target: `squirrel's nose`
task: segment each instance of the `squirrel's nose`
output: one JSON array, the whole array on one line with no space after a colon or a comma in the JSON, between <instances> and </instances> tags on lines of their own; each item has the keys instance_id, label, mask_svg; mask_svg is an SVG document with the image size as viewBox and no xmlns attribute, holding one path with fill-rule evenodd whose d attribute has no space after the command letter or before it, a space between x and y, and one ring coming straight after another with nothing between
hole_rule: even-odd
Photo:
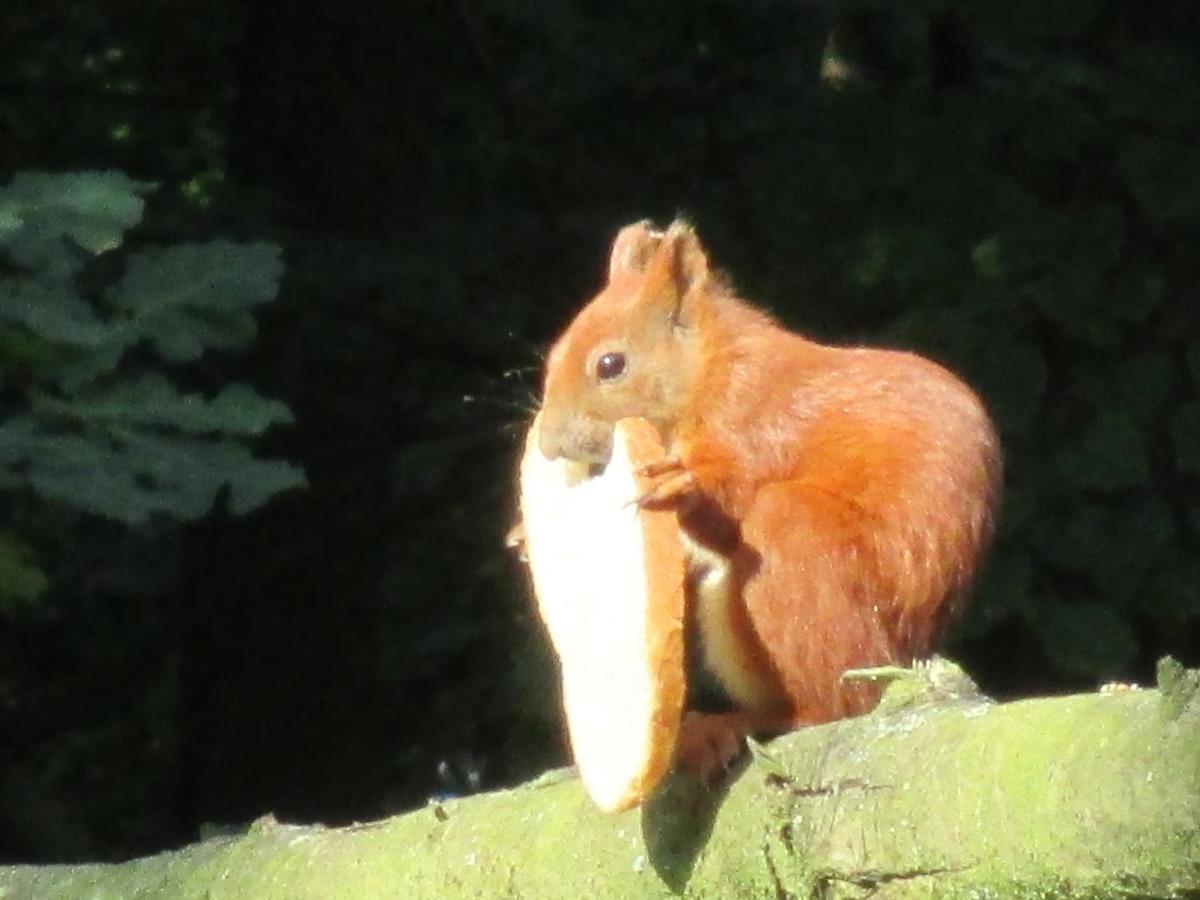
<instances>
[{"instance_id":1,"label":"squirrel's nose","mask_svg":"<svg viewBox=\"0 0 1200 900\"><path fill-rule=\"evenodd\" d=\"M548 460L552 461L563 455L561 429L554 427L552 423L548 423L544 413L539 415L538 424L538 446L543 456Z\"/></svg>"}]
</instances>

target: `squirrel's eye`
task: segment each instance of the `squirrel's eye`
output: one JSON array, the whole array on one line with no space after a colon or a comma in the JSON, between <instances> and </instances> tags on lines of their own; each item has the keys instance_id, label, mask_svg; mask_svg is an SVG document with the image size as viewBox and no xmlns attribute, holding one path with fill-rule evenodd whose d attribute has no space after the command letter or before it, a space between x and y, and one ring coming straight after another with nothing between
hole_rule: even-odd
<instances>
[{"instance_id":1,"label":"squirrel's eye","mask_svg":"<svg viewBox=\"0 0 1200 900\"><path fill-rule=\"evenodd\" d=\"M601 356L596 365L596 375L602 381L608 381L616 378L624 372L626 367L626 359L624 353L610 352Z\"/></svg>"}]
</instances>

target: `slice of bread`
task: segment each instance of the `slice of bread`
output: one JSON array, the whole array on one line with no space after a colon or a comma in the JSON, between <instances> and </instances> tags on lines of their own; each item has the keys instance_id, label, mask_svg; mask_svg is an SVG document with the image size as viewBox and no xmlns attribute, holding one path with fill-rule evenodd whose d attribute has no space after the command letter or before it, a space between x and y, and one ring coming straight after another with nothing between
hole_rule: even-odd
<instances>
[{"instance_id":1,"label":"slice of bread","mask_svg":"<svg viewBox=\"0 0 1200 900\"><path fill-rule=\"evenodd\" d=\"M537 419L529 431L520 474L525 544L539 609L560 661L563 700L573 753L587 792L603 811L621 811L642 802L670 766L681 720L685 689L683 634L684 596L684 558L675 513L668 510L642 510L633 501L651 485L635 473L646 463L662 459L662 445L654 426L642 419L624 419L616 425L611 461L602 473L590 476L575 463L546 459L537 447Z\"/></svg>"}]
</instances>

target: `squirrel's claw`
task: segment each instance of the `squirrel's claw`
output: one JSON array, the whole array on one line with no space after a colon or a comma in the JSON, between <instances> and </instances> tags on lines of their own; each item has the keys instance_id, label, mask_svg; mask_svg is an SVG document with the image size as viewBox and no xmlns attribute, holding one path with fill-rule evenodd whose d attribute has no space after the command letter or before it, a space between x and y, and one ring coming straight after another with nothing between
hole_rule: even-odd
<instances>
[{"instance_id":1,"label":"squirrel's claw","mask_svg":"<svg viewBox=\"0 0 1200 900\"><path fill-rule=\"evenodd\" d=\"M644 465L636 470L637 476L645 478L656 478L666 474L674 474L686 471L683 462L677 458L669 457L664 458Z\"/></svg>"},{"instance_id":2,"label":"squirrel's claw","mask_svg":"<svg viewBox=\"0 0 1200 900\"><path fill-rule=\"evenodd\" d=\"M662 479L642 493L633 501L641 508L656 508L679 503L693 494L697 487L697 481L693 472L685 468L682 462L676 459L667 458L644 466L637 470L637 475L642 478L658 478Z\"/></svg>"}]
</instances>

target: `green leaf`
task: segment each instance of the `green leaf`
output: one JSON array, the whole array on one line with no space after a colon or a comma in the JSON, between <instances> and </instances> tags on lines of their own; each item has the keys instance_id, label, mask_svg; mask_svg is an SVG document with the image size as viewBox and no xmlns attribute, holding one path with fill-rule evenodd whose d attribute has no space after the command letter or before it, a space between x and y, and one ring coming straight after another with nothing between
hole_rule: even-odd
<instances>
[{"instance_id":1,"label":"green leaf","mask_svg":"<svg viewBox=\"0 0 1200 900\"><path fill-rule=\"evenodd\" d=\"M54 377L67 355L63 348L39 337L23 326L0 324L0 365L12 371L21 370L43 374L49 377Z\"/></svg>"},{"instance_id":2,"label":"green leaf","mask_svg":"<svg viewBox=\"0 0 1200 900\"><path fill-rule=\"evenodd\" d=\"M118 315L108 320L100 317L69 282L40 278L0 280L0 318L21 325L45 340L78 350L44 367L44 374L68 393L79 393L88 383L115 370L126 350L147 338L168 361L194 360L208 348L238 349L251 342L257 330L249 308L273 298L282 269L278 247L268 244L237 244L221 241L144 252L131 257L124 279L107 293ZM246 406L249 396L235 393L222 402L226 415L239 403L252 415L263 414Z\"/></svg>"},{"instance_id":3,"label":"green leaf","mask_svg":"<svg viewBox=\"0 0 1200 900\"><path fill-rule=\"evenodd\" d=\"M125 232L140 221L145 205L140 196L152 189L152 184L135 181L123 173L110 171L54 174L39 172L18 173L7 187L0 189L0 245L5 246L19 263L39 269L65 237L87 253L95 255L121 245Z\"/></svg>"},{"instance_id":4,"label":"green leaf","mask_svg":"<svg viewBox=\"0 0 1200 900\"><path fill-rule=\"evenodd\" d=\"M4 363L19 362L22 376L55 384L61 393L25 387L30 412L0 422L0 489L27 486L42 496L119 522L138 523L157 513L189 520L204 514L227 485L233 513L254 510L277 492L306 484L302 470L285 462L256 460L247 446L232 439L256 437L273 425L293 421L286 404L265 398L241 382L226 386L213 397L181 393L165 375L144 371L113 381L99 379L117 370L127 350L145 341L169 362L193 360L210 348L233 349L245 346L257 333L252 308L275 297L282 272L280 248L272 244L218 241L142 251L128 257L123 277L102 294L111 310L94 309L74 282L87 255L118 247L126 230L141 220L145 186L117 173L81 173L59 176L26 172L0 191L0 246L30 274L0 280L0 345Z\"/></svg>"},{"instance_id":5,"label":"green leaf","mask_svg":"<svg viewBox=\"0 0 1200 900\"><path fill-rule=\"evenodd\" d=\"M0 532L0 610L11 609L18 605L26 605L37 599L47 588L48 580L44 572L33 560L32 550L24 543L8 532Z\"/></svg>"},{"instance_id":6,"label":"green leaf","mask_svg":"<svg viewBox=\"0 0 1200 900\"><path fill-rule=\"evenodd\" d=\"M40 393L31 394L33 412L40 415L66 419L85 424L142 428L172 428L194 434L215 433L250 436L259 435L273 425L292 423L293 417L285 403L265 398L243 383L230 384L210 401L197 394L183 394L161 374L149 373L136 380L120 382L85 399L63 400Z\"/></svg>"},{"instance_id":7,"label":"green leaf","mask_svg":"<svg viewBox=\"0 0 1200 900\"><path fill-rule=\"evenodd\" d=\"M240 244L224 240L145 251L131 256L124 277L105 294L114 308L129 315L137 337L149 339L163 358L173 362L197 359L207 348L234 349L246 346L257 332L250 308L274 299L283 268L279 246L265 242Z\"/></svg>"},{"instance_id":8,"label":"green leaf","mask_svg":"<svg viewBox=\"0 0 1200 900\"><path fill-rule=\"evenodd\" d=\"M25 360L43 379L52 381L68 392L75 392L86 383L115 369L134 335L128 327L102 319L69 282L28 278L0 281L0 317L16 326L6 331L4 353L9 360Z\"/></svg>"},{"instance_id":9,"label":"green leaf","mask_svg":"<svg viewBox=\"0 0 1200 900\"><path fill-rule=\"evenodd\" d=\"M237 515L256 509L276 493L307 484L302 469L285 462L256 460L246 446L232 441L216 441L133 433L120 442L111 442L91 433L83 435L57 435L45 442L39 454L26 462L29 484L40 494L86 511L127 524L139 524L157 512L188 521L208 513L220 489L230 485L230 510Z\"/></svg>"},{"instance_id":10,"label":"green leaf","mask_svg":"<svg viewBox=\"0 0 1200 900\"><path fill-rule=\"evenodd\" d=\"M80 347L96 347L112 337L113 329L97 316L91 305L87 303L74 287L68 283L26 278L0 280L0 318L24 326L38 336L48 341Z\"/></svg>"},{"instance_id":11,"label":"green leaf","mask_svg":"<svg viewBox=\"0 0 1200 900\"><path fill-rule=\"evenodd\" d=\"M12 488L23 484L24 480L18 469L25 460L37 454L45 438L36 419L31 416L14 416L0 423L0 489Z\"/></svg>"},{"instance_id":12,"label":"green leaf","mask_svg":"<svg viewBox=\"0 0 1200 900\"><path fill-rule=\"evenodd\" d=\"M126 341L129 332L116 331L111 340L81 353L74 354L46 373L48 378L67 394L75 394L85 389L87 385L116 370L127 348Z\"/></svg>"},{"instance_id":13,"label":"green leaf","mask_svg":"<svg viewBox=\"0 0 1200 900\"><path fill-rule=\"evenodd\" d=\"M1002 241L998 235L992 235L977 244L972 248L970 256L975 271L978 277L985 280L1000 280L1004 278L1006 271L1003 258Z\"/></svg>"},{"instance_id":14,"label":"green leaf","mask_svg":"<svg viewBox=\"0 0 1200 900\"><path fill-rule=\"evenodd\" d=\"M297 488L306 488L308 484L303 468L287 462L274 460L264 461L251 458L248 448L237 444L229 444L230 453L239 464L231 468L225 473L231 489L230 511L236 515L246 514L259 508L278 493Z\"/></svg>"},{"instance_id":15,"label":"green leaf","mask_svg":"<svg viewBox=\"0 0 1200 900\"><path fill-rule=\"evenodd\" d=\"M864 235L861 249L858 257L851 266L851 278L853 283L861 288L871 288L879 285L890 270L894 256L894 248L887 232L876 229Z\"/></svg>"},{"instance_id":16,"label":"green leaf","mask_svg":"<svg viewBox=\"0 0 1200 900\"><path fill-rule=\"evenodd\" d=\"M128 524L141 523L154 511L168 511L180 518L191 519L201 515L209 508L203 501L206 492L190 493L191 503L187 503L188 497L170 495L148 480L142 467L119 447L104 441L78 435L48 435L38 456L28 459L26 477L31 487L41 496L87 512Z\"/></svg>"}]
</instances>

